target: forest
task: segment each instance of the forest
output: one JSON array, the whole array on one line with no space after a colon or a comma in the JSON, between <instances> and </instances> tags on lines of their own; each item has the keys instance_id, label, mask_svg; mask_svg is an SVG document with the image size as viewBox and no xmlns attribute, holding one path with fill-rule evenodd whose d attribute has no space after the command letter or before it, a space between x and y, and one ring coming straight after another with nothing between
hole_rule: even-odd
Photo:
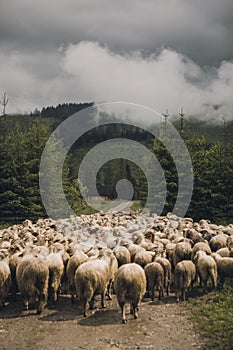
<instances>
[{"instance_id":1,"label":"forest","mask_svg":"<svg viewBox=\"0 0 233 350\"><path fill-rule=\"evenodd\" d=\"M34 220L40 217L46 217L46 213L41 199L39 185L39 169L41 156L46 143L52 132L61 122L74 113L93 105L92 103L69 103L61 104L56 107L47 107L26 115L5 115L0 117L0 171L1 175L0 190L0 223L8 223L19 222L27 218ZM204 118L196 118L188 117L182 118L178 117L171 120L183 139L191 157L194 175L194 185L192 198L186 216L190 216L195 220L206 218L215 223L222 224L232 223L233 219L233 144L232 140L233 128L233 122L222 119L217 124L209 122ZM71 148L66 158L63 168L63 186L68 202L77 215L92 213L93 209L87 206L81 195L79 186L83 186L77 177L79 165L87 152L100 142L113 138L122 137L132 139L143 144L153 153L159 161L165 176L167 188L166 201L162 214L172 211L175 204L178 191L178 175L173 159L163 144L149 132L136 127L124 124L109 124L109 127L101 126L90 131L80 137ZM139 208L143 206L147 198L148 188L144 173L138 166L123 158L110 161L102 166L97 177L97 187L101 195L111 199L116 199L116 183L123 178L130 180L134 188L134 195L133 199ZM161 124L161 132L166 133L166 119ZM150 198L150 209L153 213L153 204L156 198ZM53 183L54 189L57 183Z\"/></svg>"}]
</instances>

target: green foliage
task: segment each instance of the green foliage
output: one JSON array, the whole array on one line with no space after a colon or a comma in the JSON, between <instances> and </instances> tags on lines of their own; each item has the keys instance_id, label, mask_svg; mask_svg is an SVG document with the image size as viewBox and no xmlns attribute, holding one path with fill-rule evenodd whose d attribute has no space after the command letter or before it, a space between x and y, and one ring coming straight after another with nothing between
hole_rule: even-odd
<instances>
[{"instance_id":1,"label":"green foliage","mask_svg":"<svg viewBox=\"0 0 233 350\"><path fill-rule=\"evenodd\" d=\"M65 104L54 107L45 108L30 115L6 116L0 118L0 171L1 175L0 192L1 222L13 221L17 218L35 218L46 215L41 199L39 187L39 171L41 156L46 143L52 132L61 121L73 113L92 105L92 103L82 104ZM178 120L174 122L188 149L192 160L194 175L194 186L192 199L187 214L195 220L206 218L214 222L224 224L231 223L233 218L233 143L231 136L233 129L233 124L215 127L204 122L191 119L182 126ZM153 139L153 135L133 126L122 124L113 124L109 126L105 125L87 132L72 146L65 160L62 176L63 186L66 198L76 214L93 212L93 209L87 206L80 193L80 183L78 179L78 172L80 163L89 150L99 143L112 138L129 138L141 143L154 153L159 162L165 177L167 189L166 201L162 215L172 210L176 202L180 179L185 182L185 175L180 172L178 178L177 166L166 147L157 139ZM122 159L113 159L102 166L97 175L96 184L100 195L109 197L109 199L117 199L116 185L119 180L126 178L134 185L134 199L138 208L148 202L153 213L153 204L162 198L161 187L162 183L157 182L153 196L147 199L148 193L148 184L144 173L137 165L122 157ZM52 156L48 163L49 178L55 179L56 165L65 146L58 136L58 142L50 152ZM55 180L46 191L48 200L56 200L52 205L58 216L67 214L58 212L61 195L58 190L58 185ZM179 156L179 162L183 161L182 151L176 140L169 140ZM160 131L162 139L169 137L164 123ZM144 159L149 175L153 176L149 161ZM106 119L108 115L102 115L102 120ZM185 196L185 192L180 195Z\"/></svg>"},{"instance_id":2,"label":"green foliage","mask_svg":"<svg viewBox=\"0 0 233 350\"><path fill-rule=\"evenodd\" d=\"M212 350L231 350L233 342L233 305L232 300L233 286L232 282L228 281L222 290L218 289L207 294L197 297L189 298L187 303L182 304L191 311L191 321L194 323L195 327L205 339L205 349Z\"/></svg>"}]
</instances>

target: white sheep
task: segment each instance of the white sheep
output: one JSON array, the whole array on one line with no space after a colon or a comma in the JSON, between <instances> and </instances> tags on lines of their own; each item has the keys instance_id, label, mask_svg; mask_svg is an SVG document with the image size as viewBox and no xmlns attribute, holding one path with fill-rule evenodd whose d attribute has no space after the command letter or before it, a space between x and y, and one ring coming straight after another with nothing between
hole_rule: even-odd
<instances>
[{"instance_id":1,"label":"white sheep","mask_svg":"<svg viewBox=\"0 0 233 350\"><path fill-rule=\"evenodd\" d=\"M179 302L181 296L184 302L186 299L186 295L190 286L192 289L196 276L196 268L194 263L190 260L183 260L176 265L174 272L174 277L176 288L176 301Z\"/></svg>"},{"instance_id":2,"label":"white sheep","mask_svg":"<svg viewBox=\"0 0 233 350\"><path fill-rule=\"evenodd\" d=\"M5 302L6 299L11 286L11 273L10 268L7 262L3 260L1 261L0 262L0 308L4 306Z\"/></svg>"},{"instance_id":3,"label":"white sheep","mask_svg":"<svg viewBox=\"0 0 233 350\"><path fill-rule=\"evenodd\" d=\"M144 251L138 251L135 256L134 258L134 262L138 264L143 268L148 264L152 262L155 255L155 253L150 251L146 251L142 250Z\"/></svg>"},{"instance_id":4,"label":"white sheep","mask_svg":"<svg viewBox=\"0 0 233 350\"><path fill-rule=\"evenodd\" d=\"M167 294L168 297L169 295L170 290L171 276L171 265L168 259L167 258L159 257L155 257L154 261L160 263L163 268L164 272L164 288Z\"/></svg>"},{"instance_id":5,"label":"white sheep","mask_svg":"<svg viewBox=\"0 0 233 350\"><path fill-rule=\"evenodd\" d=\"M226 235L221 233L222 234L218 234L210 239L209 244L212 251L212 252L216 252L219 249L223 248L227 246L227 237Z\"/></svg>"},{"instance_id":6,"label":"white sheep","mask_svg":"<svg viewBox=\"0 0 233 350\"><path fill-rule=\"evenodd\" d=\"M194 262L196 266L197 270L197 274L200 279L200 286L204 287L203 288L204 293L205 292L207 291L207 283L209 278L210 278L212 282L213 288L216 288L217 284L217 266L215 260L211 256L206 254L206 252L199 250L196 254L194 258Z\"/></svg>"},{"instance_id":7,"label":"white sheep","mask_svg":"<svg viewBox=\"0 0 233 350\"><path fill-rule=\"evenodd\" d=\"M135 319L138 318L138 307L141 300L145 293L146 289L146 278L145 273L143 269L140 265L133 263L128 263L130 264L125 264L120 267L117 272L115 276L115 281L114 286L117 297L118 303L121 309L122 318L122 322L126 323L127 321L125 313L125 306L126 302L130 302L133 314Z\"/></svg>"},{"instance_id":8,"label":"white sheep","mask_svg":"<svg viewBox=\"0 0 233 350\"><path fill-rule=\"evenodd\" d=\"M188 242L184 241L182 242L177 243L173 251L173 258L174 266L176 266L176 264L183 260L188 260L191 258L192 248L190 244Z\"/></svg>"},{"instance_id":9,"label":"white sheep","mask_svg":"<svg viewBox=\"0 0 233 350\"><path fill-rule=\"evenodd\" d=\"M122 246L116 246L113 250L113 252L117 259L119 268L120 267L124 264L130 263L131 259L129 250L126 247Z\"/></svg>"},{"instance_id":10,"label":"white sheep","mask_svg":"<svg viewBox=\"0 0 233 350\"><path fill-rule=\"evenodd\" d=\"M75 285L74 276L75 278L75 273L77 269L80 265L88 260L88 256L82 251L80 250L76 250L75 252L70 258L67 264L66 271L66 275L70 290L71 294L71 302L74 303Z\"/></svg>"},{"instance_id":11,"label":"white sheep","mask_svg":"<svg viewBox=\"0 0 233 350\"><path fill-rule=\"evenodd\" d=\"M112 273L111 266L113 262L115 257L113 253L110 249L106 249L100 259L91 260L85 262L78 267L75 274L75 282L76 292L78 297L81 302L82 307L83 311L83 316L87 316L86 308L88 302L90 305L90 309L93 309L94 303L94 299L95 295L101 295L101 305L103 309L105 306L104 301L104 297L106 293L108 285L111 279Z\"/></svg>"},{"instance_id":12,"label":"white sheep","mask_svg":"<svg viewBox=\"0 0 233 350\"><path fill-rule=\"evenodd\" d=\"M46 262L49 269L49 283L48 292L49 300L51 300L53 305L57 302L58 296L58 291L64 271L64 266L62 256L59 251L58 253L50 253L46 258Z\"/></svg>"},{"instance_id":13,"label":"white sheep","mask_svg":"<svg viewBox=\"0 0 233 350\"><path fill-rule=\"evenodd\" d=\"M150 292L151 292L151 299L153 302L154 298L154 294L157 289L159 293L158 299L161 300L161 296L165 295L164 294L164 289L163 291L164 285L164 270L160 263L156 262L152 262L148 264L147 264L144 269L146 275L147 283L147 287L148 297Z\"/></svg>"},{"instance_id":14,"label":"white sheep","mask_svg":"<svg viewBox=\"0 0 233 350\"><path fill-rule=\"evenodd\" d=\"M16 271L16 278L18 287L23 297L24 305L27 310L29 305L33 305L37 302L37 314L40 314L45 306L47 301L48 291L49 270L47 265L45 259L39 257L35 257L27 255L21 259L17 266Z\"/></svg>"},{"instance_id":15,"label":"white sheep","mask_svg":"<svg viewBox=\"0 0 233 350\"><path fill-rule=\"evenodd\" d=\"M210 247L208 243L204 242L199 242L195 244L192 249L191 260L193 261L194 258L197 252L197 251L201 250L205 252L206 252L206 254L210 255L212 253Z\"/></svg>"},{"instance_id":16,"label":"white sheep","mask_svg":"<svg viewBox=\"0 0 233 350\"><path fill-rule=\"evenodd\" d=\"M233 278L233 257L222 257L218 254L216 253L212 253L212 256L215 260L217 264L217 268L220 282L220 285L223 287L225 280L225 278L229 278L227 277Z\"/></svg>"}]
</instances>

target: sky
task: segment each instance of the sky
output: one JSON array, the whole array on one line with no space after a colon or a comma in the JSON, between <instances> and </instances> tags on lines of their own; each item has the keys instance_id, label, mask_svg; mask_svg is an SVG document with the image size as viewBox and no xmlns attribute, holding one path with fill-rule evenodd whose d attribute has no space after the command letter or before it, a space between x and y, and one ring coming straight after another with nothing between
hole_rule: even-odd
<instances>
[{"instance_id":1,"label":"sky","mask_svg":"<svg viewBox=\"0 0 233 350\"><path fill-rule=\"evenodd\" d=\"M42 107L67 102L77 102L92 101L99 102L122 101L140 104L153 108L162 113L168 109L170 114L177 114L182 106L188 115L205 115L212 119L221 117L233 118L233 0L227 0L107 0L52 0L48 1L16 0L0 0L0 97L5 90L9 98L7 113L29 112Z\"/></svg>"}]
</instances>

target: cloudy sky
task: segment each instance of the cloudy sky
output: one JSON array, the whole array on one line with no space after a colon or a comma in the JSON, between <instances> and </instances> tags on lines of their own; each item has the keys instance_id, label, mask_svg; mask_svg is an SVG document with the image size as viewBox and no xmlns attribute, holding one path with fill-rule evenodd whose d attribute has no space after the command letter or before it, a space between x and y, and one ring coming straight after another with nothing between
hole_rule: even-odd
<instances>
[{"instance_id":1,"label":"cloudy sky","mask_svg":"<svg viewBox=\"0 0 233 350\"><path fill-rule=\"evenodd\" d=\"M47 1L19 0L0 0L0 93L6 90L10 99L7 112L20 112L29 111L46 106L65 102L94 101L98 102L121 101L133 102L154 108L161 113L168 108L171 113L177 113L183 105L187 114L197 114L204 113L214 118L216 114L228 117L233 116L233 1L229 0L99 0L53 0Z\"/></svg>"}]
</instances>

